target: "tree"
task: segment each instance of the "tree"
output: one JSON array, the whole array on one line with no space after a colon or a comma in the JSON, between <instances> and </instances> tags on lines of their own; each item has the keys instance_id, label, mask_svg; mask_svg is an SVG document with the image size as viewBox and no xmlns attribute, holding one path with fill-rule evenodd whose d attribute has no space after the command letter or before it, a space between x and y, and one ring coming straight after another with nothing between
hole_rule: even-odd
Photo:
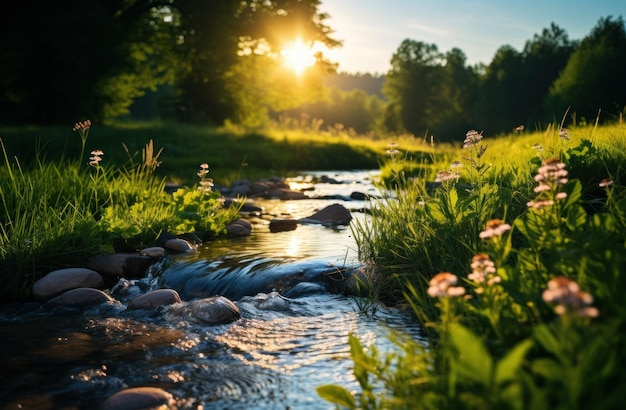
<instances>
[{"instance_id":1,"label":"tree","mask_svg":"<svg viewBox=\"0 0 626 410\"><path fill-rule=\"evenodd\" d=\"M420 135L428 130L429 119L441 108L438 101L442 75L441 64L443 57L436 45L405 39L391 58L391 68L386 77L383 92L388 102L385 114L384 125L389 131L408 132Z\"/></svg>"},{"instance_id":2,"label":"tree","mask_svg":"<svg viewBox=\"0 0 626 410\"><path fill-rule=\"evenodd\" d=\"M488 128L494 132L510 130L525 120L523 106L518 97L519 88L529 86L522 82L524 77L523 70L523 56L512 47L507 45L499 48L480 81L479 94L475 107L475 127L482 129Z\"/></svg>"},{"instance_id":3,"label":"tree","mask_svg":"<svg viewBox=\"0 0 626 410\"><path fill-rule=\"evenodd\" d=\"M133 2L125 0L70 0L62 2L39 2L35 5L28 2L13 2L11 17L3 20L0 37L1 56L0 61L0 118L4 121L46 123L73 123L78 119L88 117L95 120L123 113L133 99L147 89L156 87L160 83L172 78L173 65L167 64L168 46L158 34L162 26L159 14L148 2Z\"/></svg>"},{"instance_id":4,"label":"tree","mask_svg":"<svg viewBox=\"0 0 626 410\"><path fill-rule=\"evenodd\" d=\"M541 35L535 34L532 40L526 42L523 52L523 67L521 84L516 94L518 99L521 103L519 115L520 121L524 121L530 124L537 123L542 120L550 121L552 117L543 113L543 103L553 82L557 79L577 46L576 42L570 41L565 30L552 23L549 28L543 29Z\"/></svg>"},{"instance_id":5,"label":"tree","mask_svg":"<svg viewBox=\"0 0 626 410\"><path fill-rule=\"evenodd\" d=\"M545 102L546 110L557 118L561 117L571 106L569 113L575 113L578 118L590 120L594 119L600 110L615 114L621 112L626 104L626 79L623 68L626 64L626 33L622 16L615 20L609 17L600 19L589 35L583 39L580 45L572 55L563 71L551 88Z\"/></svg>"}]
</instances>

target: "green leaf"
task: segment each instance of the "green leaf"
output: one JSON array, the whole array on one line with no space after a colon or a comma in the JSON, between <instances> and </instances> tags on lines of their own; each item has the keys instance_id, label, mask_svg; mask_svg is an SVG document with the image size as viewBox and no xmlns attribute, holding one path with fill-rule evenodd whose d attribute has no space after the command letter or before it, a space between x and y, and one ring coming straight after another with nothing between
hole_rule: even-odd
<instances>
[{"instance_id":1,"label":"green leaf","mask_svg":"<svg viewBox=\"0 0 626 410\"><path fill-rule=\"evenodd\" d=\"M365 390L369 388L368 362L369 362L362 345L357 337L350 333L349 338L349 343L351 356L354 362L354 374L361 387L361 388Z\"/></svg>"},{"instance_id":2,"label":"green leaf","mask_svg":"<svg viewBox=\"0 0 626 410\"><path fill-rule=\"evenodd\" d=\"M546 379L555 381L562 380L568 376L563 373L563 369L557 362L552 359L544 358L534 360L531 364L531 369L533 373L540 375Z\"/></svg>"},{"instance_id":3,"label":"green leaf","mask_svg":"<svg viewBox=\"0 0 626 410\"><path fill-rule=\"evenodd\" d=\"M534 335L536 340L548 351L554 354L558 355L560 352L560 347L559 343L553 334L550 330L546 325L537 325L534 329Z\"/></svg>"},{"instance_id":4,"label":"green leaf","mask_svg":"<svg viewBox=\"0 0 626 410\"><path fill-rule=\"evenodd\" d=\"M335 404L341 406L352 409L356 409L356 403L354 398L350 392L345 388L340 386L334 385L325 385L319 386L316 390L319 396L323 399L327 401Z\"/></svg>"},{"instance_id":5,"label":"green leaf","mask_svg":"<svg viewBox=\"0 0 626 410\"><path fill-rule=\"evenodd\" d=\"M567 227L572 231L577 231L581 230L585 227L587 219L587 214L582 206L574 206L568 209L566 220Z\"/></svg>"},{"instance_id":6,"label":"green leaf","mask_svg":"<svg viewBox=\"0 0 626 410\"><path fill-rule=\"evenodd\" d=\"M517 372L523 361L528 351L532 346L533 344L532 340L528 339L519 343L511 350L497 363L496 368L495 379L496 383L501 383L515 379Z\"/></svg>"},{"instance_id":7,"label":"green leaf","mask_svg":"<svg viewBox=\"0 0 626 410\"><path fill-rule=\"evenodd\" d=\"M493 361L483 342L467 328L459 324L453 324L450 328L450 334L452 342L459 353L457 360L453 362L456 370L461 377L478 382L487 387L491 384L491 379L493 368Z\"/></svg>"}]
</instances>

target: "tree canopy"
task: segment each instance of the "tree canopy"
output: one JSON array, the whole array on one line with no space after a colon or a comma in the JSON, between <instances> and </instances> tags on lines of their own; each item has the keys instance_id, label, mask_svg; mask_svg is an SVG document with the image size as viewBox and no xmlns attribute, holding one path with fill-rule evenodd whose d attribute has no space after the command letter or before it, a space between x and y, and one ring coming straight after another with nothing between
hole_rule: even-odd
<instances>
[{"instance_id":1,"label":"tree canopy","mask_svg":"<svg viewBox=\"0 0 626 410\"><path fill-rule=\"evenodd\" d=\"M103 121L136 112L144 94L149 93L160 117L219 124L227 120L254 128L279 117L310 118L316 126L341 124L358 132L412 133L419 136L434 135L439 141L462 137L467 129L488 129L495 133L509 131L519 125L538 127L568 113L577 118L594 119L600 109L606 117L622 115L626 104L626 78L621 71L626 62L626 35L623 18L602 18L583 41L571 41L565 31L554 23L527 41L522 51L503 44L489 63L469 67L465 53L457 47L443 53L436 45L405 38L391 58L391 70L379 79L359 74L333 78L360 85L360 90L344 89L324 79L337 68L324 52L340 45L327 21L329 16L319 10L321 0L69 0L57 3L39 2L36 7L27 2L13 2L11 15L0 28L0 123L70 124L81 118ZM308 54L298 67L287 67L290 47L294 53L304 50Z\"/></svg>"}]
</instances>

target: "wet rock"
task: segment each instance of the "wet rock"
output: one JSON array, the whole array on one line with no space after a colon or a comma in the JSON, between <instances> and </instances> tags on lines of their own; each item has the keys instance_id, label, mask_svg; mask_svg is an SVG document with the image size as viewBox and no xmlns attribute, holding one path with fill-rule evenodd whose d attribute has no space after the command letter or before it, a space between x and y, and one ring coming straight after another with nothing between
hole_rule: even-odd
<instances>
[{"instance_id":1,"label":"wet rock","mask_svg":"<svg viewBox=\"0 0 626 410\"><path fill-rule=\"evenodd\" d=\"M157 289L159 290L152 291L137 297L130 301L128 305L128 309L151 309L160 306L170 305L176 303L181 303L181 299L179 295L175 290L169 289Z\"/></svg>"},{"instance_id":2,"label":"wet rock","mask_svg":"<svg viewBox=\"0 0 626 410\"><path fill-rule=\"evenodd\" d=\"M269 293L260 293L253 297L244 297L239 301L249 303L261 310L282 311L286 311L290 310L290 304L293 301L285 297L274 291Z\"/></svg>"},{"instance_id":3,"label":"wet rock","mask_svg":"<svg viewBox=\"0 0 626 410\"><path fill-rule=\"evenodd\" d=\"M294 219L286 218L276 218L271 220L269 224L269 228L271 232L278 232L291 231L296 229L298 221Z\"/></svg>"},{"instance_id":4,"label":"wet rock","mask_svg":"<svg viewBox=\"0 0 626 410\"><path fill-rule=\"evenodd\" d=\"M227 225L227 231L228 235L241 237L242 236L247 236L251 234L252 230L252 226L247 220L243 219L238 219L233 222Z\"/></svg>"},{"instance_id":5,"label":"wet rock","mask_svg":"<svg viewBox=\"0 0 626 410\"><path fill-rule=\"evenodd\" d=\"M310 199L307 195L299 191L295 191L290 189L284 188L276 188L268 191L264 196L265 198L270 199L291 200L295 200Z\"/></svg>"},{"instance_id":6,"label":"wet rock","mask_svg":"<svg viewBox=\"0 0 626 410\"><path fill-rule=\"evenodd\" d=\"M340 204L333 204L328 206L308 217L298 220L302 223L317 223L327 225L347 225L352 220L352 216L349 210Z\"/></svg>"},{"instance_id":7,"label":"wet rock","mask_svg":"<svg viewBox=\"0 0 626 410\"><path fill-rule=\"evenodd\" d=\"M102 291L97 289L89 288L77 288L68 291L48 301L46 305L55 306L60 306L64 305L69 306L90 306L104 303L115 302L112 298Z\"/></svg>"},{"instance_id":8,"label":"wet rock","mask_svg":"<svg viewBox=\"0 0 626 410\"><path fill-rule=\"evenodd\" d=\"M81 268L67 268L50 272L45 276L34 283L32 287L32 293L35 300L40 301L46 301L69 290L84 287L101 289L105 287L104 279L96 270Z\"/></svg>"},{"instance_id":9,"label":"wet rock","mask_svg":"<svg viewBox=\"0 0 626 410\"><path fill-rule=\"evenodd\" d=\"M144 277L149 267L154 263L154 259L148 256L140 255L133 253L115 253L113 254L103 254L97 255L86 262L86 266L91 269L98 272L110 281L116 281L122 277L130 279L136 279Z\"/></svg>"},{"instance_id":10,"label":"wet rock","mask_svg":"<svg viewBox=\"0 0 626 410\"><path fill-rule=\"evenodd\" d=\"M171 394L159 388L151 387L137 387L123 390L116 393L105 401L101 407L101 410L133 410L156 409L162 409L175 410L175 400Z\"/></svg>"},{"instance_id":11,"label":"wet rock","mask_svg":"<svg viewBox=\"0 0 626 410\"><path fill-rule=\"evenodd\" d=\"M153 258L160 258L166 256L166 250L162 247L150 247L144 249L140 251L140 255L145 256L147 256Z\"/></svg>"},{"instance_id":12,"label":"wet rock","mask_svg":"<svg viewBox=\"0 0 626 410\"><path fill-rule=\"evenodd\" d=\"M175 238L177 239L172 239L165 241L164 248L169 251L178 253L187 252L195 250L195 247L189 242L183 239Z\"/></svg>"},{"instance_id":13,"label":"wet rock","mask_svg":"<svg viewBox=\"0 0 626 410\"><path fill-rule=\"evenodd\" d=\"M168 312L171 317L180 318L187 321L199 322L210 325L227 324L235 321L241 318L238 307L230 300L221 296L206 298L183 303L170 305Z\"/></svg>"}]
</instances>

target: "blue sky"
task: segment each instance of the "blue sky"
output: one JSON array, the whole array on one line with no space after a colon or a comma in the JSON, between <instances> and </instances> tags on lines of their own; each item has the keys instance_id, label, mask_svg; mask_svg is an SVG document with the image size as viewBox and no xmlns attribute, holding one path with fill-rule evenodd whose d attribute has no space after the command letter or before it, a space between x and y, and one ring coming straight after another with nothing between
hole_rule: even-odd
<instances>
[{"instance_id":1,"label":"blue sky","mask_svg":"<svg viewBox=\"0 0 626 410\"><path fill-rule=\"evenodd\" d=\"M392 55L405 38L436 45L440 51L445 52L455 47L464 51L470 64L482 62L488 64L499 47L503 45L510 45L519 51L523 49L525 42L554 22L568 33L570 39L580 40L589 33L601 17L626 17L626 0L581 0L573 1L551 0L381 0L322 0L320 10L331 15L327 22L335 31L333 37L343 41L343 47L332 52L332 58L339 63L339 71L381 73L387 72Z\"/></svg>"}]
</instances>

